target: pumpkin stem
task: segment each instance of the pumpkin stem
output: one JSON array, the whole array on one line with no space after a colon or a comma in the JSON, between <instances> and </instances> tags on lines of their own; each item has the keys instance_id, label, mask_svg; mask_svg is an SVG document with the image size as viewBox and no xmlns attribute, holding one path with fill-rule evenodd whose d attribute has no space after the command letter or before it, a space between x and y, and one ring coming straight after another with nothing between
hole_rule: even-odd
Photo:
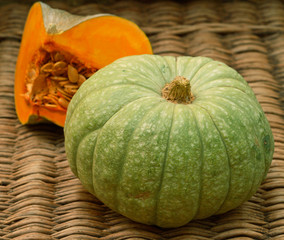
<instances>
[{"instance_id":1,"label":"pumpkin stem","mask_svg":"<svg viewBox=\"0 0 284 240\"><path fill-rule=\"evenodd\" d=\"M191 103L194 99L194 97L191 92L191 90L190 81L184 77L182 76L176 76L172 82L166 84L164 88L162 90L162 97L169 101L174 103L187 104Z\"/></svg>"}]
</instances>

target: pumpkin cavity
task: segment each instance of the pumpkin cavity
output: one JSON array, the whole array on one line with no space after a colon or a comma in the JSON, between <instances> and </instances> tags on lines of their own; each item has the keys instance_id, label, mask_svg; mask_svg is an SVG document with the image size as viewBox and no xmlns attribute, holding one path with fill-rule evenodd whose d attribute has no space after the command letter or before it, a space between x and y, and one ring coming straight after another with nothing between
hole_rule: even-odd
<instances>
[{"instance_id":1,"label":"pumpkin cavity","mask_svg":"<svg viewBox=\"0 0 284 240\"><path fill-rule=\"evenodd\" d=\"M32 63L29 67L25 79L26 92L23 94L28 104L66 112L68 105L72 98L84 81L98 70L94 68L87 67L74 56L67 52L54 50L50 51L41 47L35 54L33 58Z\"/></svg>"},{"instance_id":2,"label":"pumpkin cavity","mask_svg":"<svg viewBox=\"0 0 284 240\"><path fill-rule=\"evenodd\" d=\"M191 91L190 81L186 78L182 76L176 76L172 82L166 84L162 90L162 97L169 101L173 103L180 104L190 104L194 99L194 97Z\"/></svg>"}]
</instances>

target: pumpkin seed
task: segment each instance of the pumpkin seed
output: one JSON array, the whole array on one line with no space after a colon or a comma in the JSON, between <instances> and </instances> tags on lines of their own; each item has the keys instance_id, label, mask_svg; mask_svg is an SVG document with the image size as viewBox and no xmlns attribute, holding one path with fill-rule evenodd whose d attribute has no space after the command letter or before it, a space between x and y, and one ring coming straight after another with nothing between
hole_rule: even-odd
<instances>
[{"instance_id":1,"label":"pumpkin seed","mask_svg":"<svg viewBox=\"0 0 284 240\"><path fill-rule=\"evenodd\" d=\"M31 93L32 98L46 90L47 85L45 79L46 78L44 74L40 74L34 81L32 86Z\"/></svg>"},{"instance_id":2,"label":"pumpkin seed","mask_svg":"<svg viewBox=\"0 0 284 240\"><path fill-rule=\"evenodd\" d=\"M26 89L25 98L27 101L31 101L36 105L40 105L51 108L55 108L59 106L66 109L71 99L85 80L92 75L96 70L94 69L87 68L75 58L66 53L56 52L49 52L43 49L39 49L38 57L39 61L35 65L37 66L31 66L26 77Z\"/></svg>"},{"instance_id":3,"label":"pumpkin seed","mask_svg":"<svg viewBox=\"0 0 284 240\"><path fill-rule=\"evenodd\" d=\"M67 67L67 63L63 61L59 61L55 63L53 67L53 69L62 69L66 67Z\"/></svg>"},{"instance_id":4,"label":"pumpkin seed","mask_svg":"<svg viewBox=\"0 0 284 240\"><path fill-rule=\"evenodd\" d=\"M37 74L35 68L31 68L28 72L27 78L28 80L28 82L33 82L37 76Z\"/></svg>"},{"instance_id":5,"label":"pumpkin seed","mask_svg":"<svg viewBox=\"0 0 284 240\"><path fill-rule=\"evenodd\" d=\"M60 97L58 100L59 105L66 109L67 109L67 108L69 104L69 100L68 102L65 98Z\"/></svg>"},{"instance_id":6,"label":"pumpkin seed","mask_svg":"<svg viewBox=\"0 0 284 240\"><path fill-rule=\"evenodd\" d=\"M62 87L63 87L67 84L70 83L69 80L65 80L67 81L58 81L58 85Z\"/></svg>"},{"instance_id":7,"label":"pumpkin seed","mask_svg":"<svg viewBox=\"0 0 284 240\"><path fill-rule=\"evenodd\" d=\"M48 95L43 97L43 100L47 100L48 103L52 103L57 104L58 102L57 98L53 95L49 94Z\"/></svg>"},{"instance_id":8,"label":"pumpkin seed","mask_svg":"<svg viewBox=\"0 0 284 240\"><path fill-rule=\"evenodd\" d=\"M71 101L72 97L67 96L62 94L62 95L69 103Z\"/></svg>"},{"instance_id":9,"label":"pumpkin seed","mask_svg":"<svg viewBox=\"0 0 284 240\"><path fill-rule=\"evenodd\" d=\"M56 51L53 55L53 60L56 62L61 61L65 59L63 55L61 53L57 52Z\"/></svg>"},{"instance_id":10,"label":"pumpkin seed","mask_svg":"<svg viewBox=\"0 0 284 240\"><path fill-rule=\"evenodd\" d=\"M69 80L71 83L75 83L77 82L79 78L78 71L75 69L77 68L75 68L69 64L68 67L68 76Z\"/></svg>"},{"instance_id":11,"label":"pumpkin seed","mask_svg":"<svg viewBox=\"0 0 284 240\"><path fill-rule=\"evenodd\" d=\"M67 89L78 89L78 85L77 84L67 83L69 84L65 84L64 87Z\"/></svg>"},{"instance_id":12,"label":"pumpkin seed","mask_svg":"<svg viewBox=\"0 0 284 240\"><path fill-rule=\"evenodd\" d=\"M47 63L40 68L41 73L42 72L49 73L51 72L53 67L53 63L51 62L49 62Z\"/></svg>"},{"instance_id":13,"label":"pumpkin seed","mask_svg":"<svg viewBox=\"0 0 284 240\"><path fill-rule=\"evenodd\" d=\"M79 89L74 89L66 88L64 89L66 93L67 92L69 94L74 95L77 91Z\"/></svg>"},{"instance_id":14,"label":"pumpkin seed","mask_svg":"<svg viewBox=\"0 0 284 240\"><path fill-rule=\"evenodd\" d=\"M79 87L83 84L83 82L87 81L86 80L86 78L81 74L79 74L79 78L77 83Z\"/></svg>"},{"instance_id":15,"label":"pumpkin seed","mask_svg":"<svg viewBox=\"0 0 284 240\"><path fill-rule=\"evenodd\" d=\"M72 100L71 99L73 95L67 92L63 89L61 88L56 89L59 91L57 92L60 92L62 96L68 100L68 99Z\"/></svg>"},{"instance_id":16,"label":"pumpkin seed","mask_svg":"<svg viewBox=\"0 0 284 240\"><path fill-rule=\"evenodd\" d=\"M57 95L57 91L55 87L51 87L50 89L49 87L49 94L51 95L55 95L56 96Z\"/></svg>"},{"instance_id":17,"label":"pumpkin seed","mask_svg":"<svg viewBox=\"0 0 284 240\"><path fill-rule=\"evenodd\" d=\"M50 79L56 81L65 81L69 79L67 77L55 76L50 76Z\"/></svg>"},{"instance_id":18,"label":"pumpkin seed","mask_svg":"<svg viewBox=\"0 0 284 240\"><path fill-rule=\"evenodd\" d=\"M66 69L54 69L56 70L53 69L51 73L53 76L57 76L64 75L66 73Z\"/></svg>"},{"instance_id":19,"label":"pumpkin seed","mask_svg":"<svg viewBox=\"0 0 284 240\"><path fill-rule=\"evenodd\" d=\"M67 63L63 61L59 61L55 63L52 70L52 75L56 76L61 75L65 73L66 73L66 71Z\"/></svg>"},{"instance_id":20,"label":"pumpkin seed","mask_svg":"<svg viewBox=\"0 0 284 240\"><path fill-rule=\"evenodd\" d=\"M49 103L45 103L44 106L46 107L53 108L57 108L57 105L55 104Z\"/></svg>"}]
</instances>

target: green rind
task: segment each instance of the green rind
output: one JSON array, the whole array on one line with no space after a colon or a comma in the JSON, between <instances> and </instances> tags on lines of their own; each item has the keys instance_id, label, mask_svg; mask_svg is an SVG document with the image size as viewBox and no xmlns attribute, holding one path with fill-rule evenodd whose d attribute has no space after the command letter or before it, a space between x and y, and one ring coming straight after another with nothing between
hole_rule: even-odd
<instances>
[{"instance_id":1,"label":"green rind","mask_svg":"<svg viewBox=\"0 0 284 240\"><path fill-rule=\"evenodd\" d=\"M85 136L79 144L76 156L76 167L78 178L83 182L86 189L93 194L95 194L93 183L93 156L95 147L97 142L97 138L100 131L100 129L95 130L91 132Z\"/></svg>"},{"instance_id":2,"label":"green rind","mask_svg":"<svg viewBox=\"0 0 284 240\"><path fill-rule=\"evenodd\" d=\"M125 159L128 153L128 142L132 139L135 130L145 115L152 109L161 103L161 99L157 98L145 97L132 102L127 107L122 109L112 116L102 129L99 135L94 154L93 165L93 179L94 188L97 193L97 196L111 208L118 211L119 200L117 197L117 193L121 176L121 172L125 162Z\"/></svg>"},{"instance_id":3,"label":"green rind","mask_svg":"<svg viewBox=\"0 0 284 240\"><path fill-rule=\"evenodd\" d=\"M203 218L225 212L240 205L254 194L266 175L272 159L274 145L272 133L268 122L252 90L238 73L224 64L202 57L164 57L152 55L124 57L100 70L84 83L72 99L68 109L65 127L66 151L71 168L79 177L88 190L93 193L109 207L134 220L148 224L153 224L163 227L175 227L183 225L194 218ZM178 75L189 78L195 99L190 105L175 104L168 102L161 97L161 91L165 84L170 82Z\"/></svg>"},{"instance_id":4,"label":"green rind","mask_svg":"<svg viewBox=\"0 0 284 240\"><path fill-rule=\"evenodd\" d=\"M124 158L124 163L121 170L119 184L116 194L118 211L124 214L133 220L140 221L147 224L155 224L156 204L157 193L159 192L163 174L168 145L168 139L170 135L174 105L164 102L163 102L145 115L135 129L131 138L128 143L127 152ZM149 139L146 141L141 141L141 139ZM128 183L132 181L132 185Z\"/></svg>"},{"instance_id":5,"label":"green rind","mask_svg":"<svg viewBox=\"0 0 284 240\"><path fill-rule=\"evenodd\" d=\"M201 188L203 160L202 144L196 121L194 116L192 110L185 105L176 105L173 117L171 132L168 143L167 153L164 166L163 176L159 192L157 192L154 224L166 227L180 226L185 224L194 218L199 208L199 201Z\"/></svg>"},{"instance_id":6,"label":"green rind","mask_svg":"<svg viewBox=\"0 0 284 240\"><path fill-rule=\"evenodd\" d=\"M127 85L124 84L120 85L115 85L108 88L103 88L93 92L89 93L88 97L83 98L77 106L72 113L72 117L68 116L68 119L66 123L68 127L65 127L65 138L68 139L65 143L66 152L69 163L71 168L73 172L77 175L77 171L76 164L77 149L79 145L81 140L90 132L100 129L114 114L126 105L139 98L153 95L152 91L143 88L138 86L132 85ZM124 96L123 100L119 101L120 96Z\"/></svg>"},{"instance_id":7,"label":"green rind","mask_svg":"<svg viewBox=\"0 0 284 240\"><path fill-rule=\"evenodd\" d=\"M199 208L197 213L195 217L199 219L208 217L215 213L220 207L226 197L229 190L230 184L231 165L228 156L227 150L219 131L206 110L195 104L191 104L191 108L195 116L203 147L202 150L203 158L202 156L201 185L201 189L199 201Z\"/></svg>"}]
</instances>

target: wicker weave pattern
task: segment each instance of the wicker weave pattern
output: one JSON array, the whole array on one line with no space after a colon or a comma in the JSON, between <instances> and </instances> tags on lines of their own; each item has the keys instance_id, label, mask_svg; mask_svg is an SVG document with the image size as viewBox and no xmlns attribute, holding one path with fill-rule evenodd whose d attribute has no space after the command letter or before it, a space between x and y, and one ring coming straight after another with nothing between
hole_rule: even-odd
<instances>
[{"instance_id":1,"label":"wicker weave pattern","mask_svg":"<svg viewBox=\"0 0 284 240\"><path fill-rule=\"evenodd\" d=\"M178 56L182 55L205 56L221 61L233 67L241 73L253 89L267 116L272 128L275 140L275 152L273 161L267 178L252 199L231 212L199 221L195 221L176 229L161 229L136 223L110 210L94 197L87 193L69 169L64 150L63 132L61 128L51 125L22 126L18 121L14 108L13 88L15 66L22 32L31 1L24 4L14 3L0 4L0 182L0 239L26 240L31 239L82 239L86 240L101 239L196 239L200 240L211 239L270 239L277 240L284 239L284 2L279 0L223 1L185 1L181 2L170 0L149 2L124 0L125 1L108 1L98 4L82 1L76 6L76 1L64 2L48 2L51 6L68 10L73 13L82 15L109 12L129 19L137 23L149 36L155 54Z\"/></svg>"}]
</instances>

